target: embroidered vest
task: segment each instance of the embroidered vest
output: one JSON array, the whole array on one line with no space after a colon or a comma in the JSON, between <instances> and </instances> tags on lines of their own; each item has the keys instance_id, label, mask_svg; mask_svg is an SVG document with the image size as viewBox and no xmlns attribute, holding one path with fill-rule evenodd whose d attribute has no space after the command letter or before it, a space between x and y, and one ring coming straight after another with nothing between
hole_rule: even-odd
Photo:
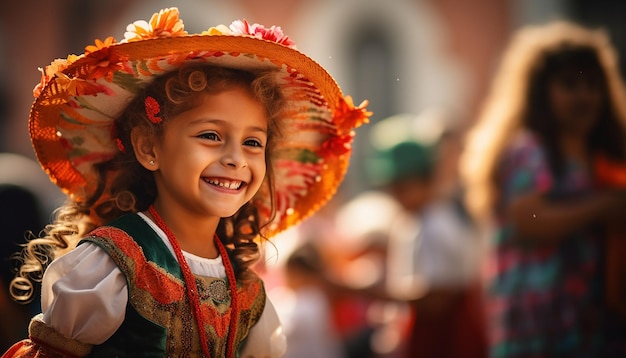
<instances>
[{"instance_id":1,"label":"embroidered vest","mask_svg":"<svg viewBox=\"0 0 626 358\"><path fill-rule=\"evenodd\" d=\"M231 298L225 280L195 275L200 299L201 311L207 324L201 336L186 297L183 275L175 258L161 239L139 215L126 215L101 228L96 229L80 242L94 242L108 253L126 277L129 297L124 321L115 334L102 344L94 347L91 356L98 357L202 357L200 336L207 337L212 357L224 357L229 334L235 334L235 343L239 351L251 328L257 322L263 311L266 297L262 281L258 279L244 285L238 284L238 301L240 310L237 332L229 332L229 322L231 318Z\"/></svg>"}]
</instances>

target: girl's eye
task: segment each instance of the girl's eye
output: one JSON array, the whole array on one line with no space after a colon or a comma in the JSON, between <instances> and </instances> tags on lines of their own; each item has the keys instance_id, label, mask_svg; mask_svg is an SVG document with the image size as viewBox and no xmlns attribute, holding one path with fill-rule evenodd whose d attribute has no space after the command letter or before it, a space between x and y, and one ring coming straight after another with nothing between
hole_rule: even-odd
<instances>
[{"instance_id":1,"label":"girl's eye","mask_svg":"<svg viewBox=\"0 0 626 358\"><path fill-rule=\"evenodd\" d=\"M253 139L249 139L243 142L245 143L242 143L246 146L249 146L261 148L263 147L263 145L259 140Z\"/></svg>"},{"instance_id":2,"label":"girl's eye","mask_svg":"<svg viewBox=\"0 0 626 358\"><path fill-rule=\"evenodd\" d=\"M207 133L202 133L197 136L200 138L214 141L218 141L220 139L216 132L205 132Z\"/></svg>"}]
</instances>

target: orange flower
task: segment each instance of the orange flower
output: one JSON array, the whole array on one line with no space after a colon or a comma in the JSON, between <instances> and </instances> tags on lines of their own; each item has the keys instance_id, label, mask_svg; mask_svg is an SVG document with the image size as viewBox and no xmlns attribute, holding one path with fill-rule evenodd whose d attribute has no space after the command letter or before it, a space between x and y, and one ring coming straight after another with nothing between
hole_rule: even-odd
<instances>
[{"instance_id":1,"label":"orange flower","mask_svg":"<svg viewBox=\"0 0 626 358\"><path fill-rule=\"evenodd\" d=\"M43 68L39 68L39 70L42 74L39 85L38 83L33 90L33 95L36 99L40 96L41 92L50 80L58 74L61 74L68 66L80 57L76 55L69 55L67 59L58 59L54 60L51 64Z\"/></svg>"},{"instance_id":2,"label":"orange flower","mask_svg":"<svg viewBox=\"0 0 626 358\"><path fill-rule=\"evenodd\" d=\"M145 39L184 36L188 34L184 29L183 21L179 17L179 12L177 8L162 9L159 13L153 14L149 23L143 20L136 21L133 23L127 26L127 31L125 34L125 41L131 42Z\"/></svg>"},{"instance_id":3,"label":"orange flower","mask_svg":"<svg viewBox=\"0 0 626 358\"><path fill-rule=\"evenodd\" d=\"M153 30L158 37L173 37L187 35L187 33L184 29L183 21L179 18L179 14L178 9L174 8L161 10L158 14L156 12L150 20L150 24Z\"/></svg>"},{"instance_id":4,"label":"orange flower","mask_svg":"<svg viewBox=\"0 0 626 358\"><path fill-rule=\"evenodd\" d=\"M103 41L102 41L98 39L95 40L95 44L93 45L89 45L85 47L85 55L92 53L111 46L116 43L116 40L112 37L108 37Z\"/></svg>"},{"instance_id":5,"label":"orange flower","mask_svg":"<svg viewBox=\"0 0 626 358\"><path fill-rule=\"evenodd\" d=\"M113 94L111 89L108 87L97 83L93 81L86 80L81 78L72 78L60 72L57 76L57 84L63 89L71 96L92 95L96 95L100 93L105 93L111 95Z\"/></svg>"},{"instance_id":6,"label":"orange flower","mask_svg":"<svg viewBox=\"0 0 626 358\"><path fill-rule=\"evenodd\" d=\"M336 111L333 117L333 122L337 124L338 130L341 133L349 132L353 129L359 127L365 123L369 123L369 118L373 113L367 110L368 101L364 100L359 106L355 107L351 95L341 99L337 105Z\"/></svg>"},{"instance_id":7,"label":"orange flower","mask_svg":"<svg viewBox=\"0 0 626 358\"><path fill-rule=\"evenodd\" d=\"M110 38L109 38L104 42L96 40L96 46L89 46L85 49L86 53L85 62L88 66L89 75L88 78L96 80L105 77L110 83L112 80L112 76L115 71L124 70L124 63L127 59L127 58L118 54L113 47L106 46Z\"/></svg>"}]
</instances>

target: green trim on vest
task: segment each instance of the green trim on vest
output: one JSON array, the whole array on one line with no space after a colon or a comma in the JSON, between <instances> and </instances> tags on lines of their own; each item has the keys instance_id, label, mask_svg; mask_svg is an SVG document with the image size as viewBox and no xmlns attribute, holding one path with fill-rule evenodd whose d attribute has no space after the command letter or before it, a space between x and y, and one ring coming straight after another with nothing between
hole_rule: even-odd
<instances>
[{"instance_id":1,"label":"green trim on vest","mask_svg":"<svg viewBox=\"0 0 626 358\"><path fill-rule=\"evenodd\" d=\"M106 225L118 228L126 232L142 249L143 253L147 260L155 263L179 279L184 280L183 274L177 261L158 234L137 214L131 214L120 217Z\"/></svg>"}]
</instances>

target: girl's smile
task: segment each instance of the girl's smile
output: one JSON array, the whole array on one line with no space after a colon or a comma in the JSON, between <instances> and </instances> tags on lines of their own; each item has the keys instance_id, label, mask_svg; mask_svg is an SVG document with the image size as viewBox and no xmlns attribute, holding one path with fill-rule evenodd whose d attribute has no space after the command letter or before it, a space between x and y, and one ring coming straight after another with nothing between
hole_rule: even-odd
<instances>
[{"instance_id":1,"label":"girl's smile","mask_svg":"<svg viewBox=\"0 0 626 358\"><path fill-rule=\"evenodd\" d=\"M243 187L242 186L246 184L247 183L237 180L217 178L205 178L205 181L210 184L220 188L221 189L223 189L231 191L236 191Z\"/></svg>"},{"instance_id":2,"label":"girl's smile","mask_svg":"<svg viewBox=\"0 0 626 358\"><path fill-rule=\"evenodd\" d=\"M159 169L155 172L159 205L176 209L169 211L218 218L232 216L242 205L251 200L263 182L266 170L265 159L265 148L267 141L267 117L263 106L245 89L237 87L215 94L207 94L202 97L199 105L172 118L165 123L164 133L162 138L155 148L156 160Z\"/></svg>"}]
</instances>

